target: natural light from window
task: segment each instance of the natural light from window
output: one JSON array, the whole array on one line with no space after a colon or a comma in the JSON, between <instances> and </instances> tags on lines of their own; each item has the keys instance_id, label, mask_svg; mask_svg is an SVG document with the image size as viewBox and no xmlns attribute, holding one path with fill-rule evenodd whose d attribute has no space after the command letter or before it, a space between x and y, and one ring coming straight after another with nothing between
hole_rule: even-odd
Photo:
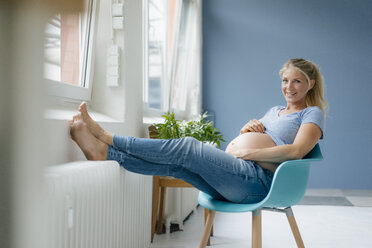
<instances>
[{"instance_id":1,"label":"natural light from window","mask_svg":"<svg viewBox=\"0 0 372 248\"><path fill-rule=\"evenodd\" d=\"M200 112L200 88L201 36L201 24L200 20L201 0L148 0L147 21L147 58L145 70L147 74L147 78L144 82L143 93L144 109L147 114L156 114L163 113L169 110L177 112L182 115L194 115Z\"/></svg>"},{"instance_id":2,"label":"natural light from window","mask_svg":"<svg viewBox=\"0 0 372 248\"><path fill-rule=\"evenodd\" d=\"M149 108L159 109L163 109L165 103L162 99L164 94L164 90L167 86L167 69L166 67L169 53L168 46L169 39L168 37L168 30L166 26L168 22L168 10L167 1L151 0L149 1L148 18L148 84L145 84L145 98Z\"/></svg>"},{"instance_id":3,"label":"natural light from window","mask_svg":"<svg viewBox=\"0 0 372 248\"><path fill-rule=\"evenodd\" d=\"M83 63L82 59L85 48L84 39L81 34L83 33L82 28L84 25L84 21L80 13L69 13L67 14L58 14L47 24L45 32L46 33L45 50L45 77L48 79L61 82L84 87L81 70Z\"/></svg>"},{"instance_id":4,"label":"natural light from window","mask_svg":"<svg viewBox=\"0 0 372 248\"><path fill-rule=\"evenodd\" d=\"M59 96L71 99L82 100L90 100L91 87L89 79L91 62L93 23L93 18L96 0L85 0L84 9L80 12L66 12L58 14L49 20L45 28L44 57L44 77L47 81L50 89L50 95Z\"/></svg>"}]
</instances>

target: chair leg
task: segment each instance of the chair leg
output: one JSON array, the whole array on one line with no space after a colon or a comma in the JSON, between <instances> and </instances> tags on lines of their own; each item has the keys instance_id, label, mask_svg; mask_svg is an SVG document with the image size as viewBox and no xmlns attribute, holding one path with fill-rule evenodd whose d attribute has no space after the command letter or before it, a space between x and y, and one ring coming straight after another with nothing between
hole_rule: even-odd
<instances>
[{"instance_id":1,"label":"chair leg","mask_svg":"<svg viewBox=\"0 0 372 248\"><path fill-rule=\"evenodd\" d=\"M259 209L252 212L252 248L262 248L262 220L261 209Z\"/></svg>"},{"instance_id":2,"label":"chair leg","mask_svg":"<svg viewBox=\"0 0 372 248\"><path fill-rule=\"evenodd\" d=\"M205 224L202 238L200 244L199 248L205 248L207 244L208 240L210 236L211 230L215 216L216 212L211 210L209 210L209 212L207 220Z\"/></svg>"},{"instance_id":3,"label":"chair leg","mask_svg":"<svg viewBox=\"0 0 372 248\"><path fill-rule=\"evenodd\" d=\"M165 208L165 203L166 191L166 187L161 187L160 194L160 202L159 213L159 217L157 229L157 234L161 234L163 229L164 212Z\"/></svg>"},{"instance_id":4,"label":"chair leg","mask_svg":"<svg viewBox=\"0 0 372 248\"><path fill-rule=\"evenodd\" d=\"M293 234L298 247L299 248L303 248L305 247L299 231L294 215L292 210L289 206L289 208L286 208L285 211L286 214L291 228Z\"/></svg>"},{"instance_id":5,"label":"chair leg","mask_svg":"<svg viewBox=\"0 0 372 248\"><path fill-rule=\"evenodd\" d=\"M158 176L154 176L153 179L153 190L152 209L152 214L151 233L151 242L153 242L154 235L158 209L159 201L159 178Z\"/></svg>"}]
</instances>

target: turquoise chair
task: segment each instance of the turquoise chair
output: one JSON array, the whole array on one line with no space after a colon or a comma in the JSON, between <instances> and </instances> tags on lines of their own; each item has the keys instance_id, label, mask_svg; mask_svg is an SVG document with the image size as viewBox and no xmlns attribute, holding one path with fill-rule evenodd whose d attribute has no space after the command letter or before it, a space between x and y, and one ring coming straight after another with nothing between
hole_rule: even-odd
<instances>
[{"instance_id":1,"label":"turquoise chair","mask_svg":"<svg viewBox=\"0 0 372 248\"><path fill-rule=\"evenodd\" d=\"M205 226L202 239L200 244L200 248L205 248L209 240L216 211L223 212L252 212L252 248L262 248L261 221L261 210L267 210L284 213L287 217L298 247L304 247L302 239L292 211L291 207L299 202L303 197L306 190L311 162L323 161L323 157L318 143L310 153L306 155L303 159L297 160L286 161L280 164L275 172L270 190L267 196L260 202L252 204L240 204L223 201L215 200L209 195L200 191L198 200L200 205L209 210L209 212Z\"/></svg>"}]
</instances>

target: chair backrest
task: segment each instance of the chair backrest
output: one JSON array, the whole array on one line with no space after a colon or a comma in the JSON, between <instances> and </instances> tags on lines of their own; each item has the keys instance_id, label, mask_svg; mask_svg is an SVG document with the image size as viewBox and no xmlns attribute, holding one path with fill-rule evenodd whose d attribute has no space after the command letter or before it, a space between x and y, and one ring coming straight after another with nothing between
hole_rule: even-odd
<instances>
[{"instance_id":1,"label":"chair backrest","mask_svg":"<svg viewBox=\"0 0 372 248\"><path fill-rule=\"evenodd\" d=\"M305 193L308 181L310 167L310 163L323 160L323 157L319 145L317 144L310 153L306 155L303 159L287 161L280 164L275 173L273 179L272 183L271 188L267 196L263 201L263 207L288 207L297 204L303 197Z\"/></svg>"}]
</instances>

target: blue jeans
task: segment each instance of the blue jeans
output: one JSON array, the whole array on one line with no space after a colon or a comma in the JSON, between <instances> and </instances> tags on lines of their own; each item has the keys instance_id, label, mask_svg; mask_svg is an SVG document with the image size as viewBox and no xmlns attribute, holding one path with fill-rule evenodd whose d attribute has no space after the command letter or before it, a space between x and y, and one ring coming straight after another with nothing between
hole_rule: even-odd
<instances>
[{"instance_id":1,"label":"blue jeans","mask_svg":"<svg viewBox=\"0 0 372 248\"><path fill-rule=\"evenodd\" d=\"M123 137L114 135L113 142L113 146L108 146L107 160L115 160L123 167L129 171L141 174L161 176L170 176L181 179L191 184L198 189L210 195L216 199L229 201L239 203L252 203L261 201L267 194L270 188L273 175L271 171L262 168L256 163L252 161L239 159L221 150L201 142L189 137L178 139L163 140L159 139L148 139L129 137Z\"/></svg>"}]
</instances>

